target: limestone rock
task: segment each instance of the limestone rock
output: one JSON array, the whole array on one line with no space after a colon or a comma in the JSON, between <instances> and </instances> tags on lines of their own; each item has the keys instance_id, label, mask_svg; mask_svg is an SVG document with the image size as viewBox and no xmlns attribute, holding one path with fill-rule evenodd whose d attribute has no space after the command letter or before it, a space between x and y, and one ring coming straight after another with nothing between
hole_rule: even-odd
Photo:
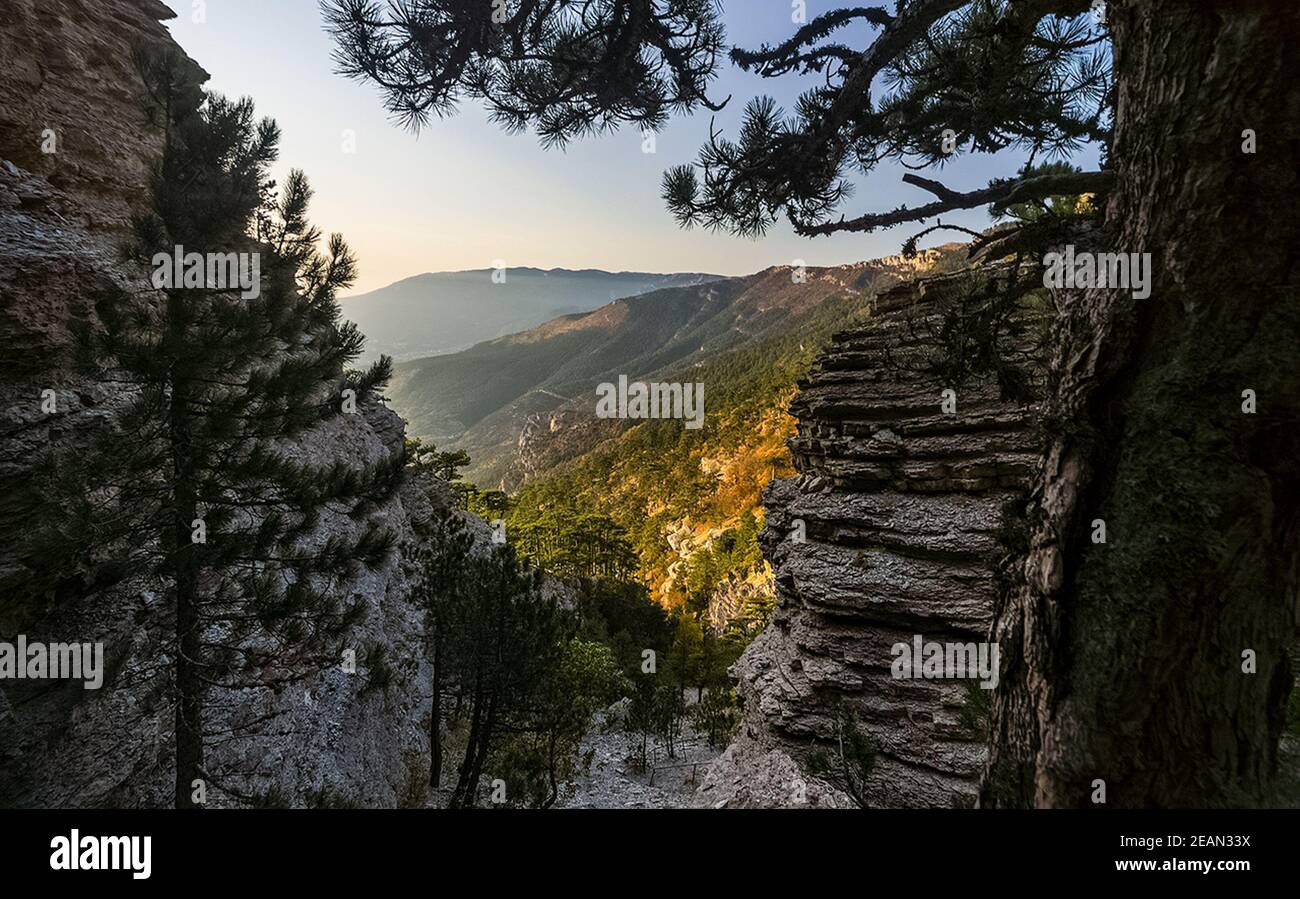
<instances>
[{"instance_id":1,"label":"limestone rock","mask_svg":"<svg viewBox=\"0 0 1300 899\"><path fill-rule=\"evenodd\" d=\"M863 327L836 335L793 401L799 429L790 444L797 477L772 482L765 495L767 526L760 542L774 569L778 601L771 626L753 642L733 669L745 707L744 737L719 762L715 780L735 782L726 804L787 804L775 792L752 786L780 772L787 793L792 776L784 760L801 760L814 740L831 736L838 703L852 710L879 746L869 792L872 805L942 807L972 802L986 750L964 710L972 683L891 677L892 646L919 634L929 641L985 641L992 623L995 557L1007 551L1002 538L1007 504L1021 495L1039 462L1040 440L1034 405L1004 401L990 377L957 385L943 384L923 362L935 348L926 344L927 328L963 283L962 276L946 275L892 289L881 296L871 319ZM957 412L941 410L941 390L956 389Z\"/></svg>"},{"instance_id":2,"label":"limestone rock","mask_svg":"<svg viewBox=\"0 0 1300 899\"><path fill-rule=\"evenodd\" d=\"M141 43L178 50L159 21L173 14L156 0L6 0L0 11L0 287L0 529L0 639L103 643L107 673L102 690L85 690L80 681L0 681L0 807L164 807L172 802L174 717L167 693L171 659L165 586L131 571L110 586L86 581L19 606L11 598L31 570L17 554L23 515L8 487L28 476L40 452L57 443L74 449L129 399L114 385L83 380L72 372L70 331L77 322L95 323L94 287L102 279L145 299L151 290L146 268L122 260L124 225L149 197L149 175L161 156L161 134L146 128L132 52ZM205 716L207 767L225 774L226 786L247 796L275 792L290 804L305 804L311 793L365 806L392 806L417 801L426 772L430 679L425 649L423 615L411 600L416 542L430 515L453 504L447 485L417 474L370 514L398 537L398 549L377 570L360 570L347 588L366 603L367 615L347 637L357 656L355 674L337 664L281 686L212 691ZM405 433L400 417L377 403L331 420L285 449L309 462L375 463L399 450ZM360 524L339 511L323 516L317 539L355 533ZM384 646L391 676L383 690L372 683L368 647ZM239 797L211 788L208 806L239 804ZM56 153L41 153L41 131L48 126L57 133ZM486 524L475 518L470 522L481 546L491 541ZM56 413L41 410L45 390L53 391Z\"/></svg>"}]
</instances>

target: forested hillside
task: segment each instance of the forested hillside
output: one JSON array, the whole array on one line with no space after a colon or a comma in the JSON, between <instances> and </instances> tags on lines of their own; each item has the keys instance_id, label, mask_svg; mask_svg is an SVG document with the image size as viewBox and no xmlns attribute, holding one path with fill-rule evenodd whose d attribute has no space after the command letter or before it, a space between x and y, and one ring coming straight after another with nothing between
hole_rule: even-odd
<instances>
[{"instance_id":1,"label":"forested hillside","mask_svg":"<svg viewBox=\"0 0 1300 899\"><path fill-rule=\"evenodd\" d=\"M710 379L688 370L719 362L730 353L775 338L788 338L819 327L819 314L831 301L853 299L865 303L872 294L933 265L937 256L925 254L909 259L898 257L830 268L774 267L751 276L712 282L707 285L667 289L613 302L587 313L560 317L530 330L482 343L462 352L399 363L389 393L393 407L408 420L411 434L468 452L472 460L465 475L478 486L511 489L621 431L622 423L595 418L596 385L619 378L704 381L709 411L734 389L735 370L730 363L709 369Z\"/></svg>"},{"instance_id":2,"label":"forested hillside","mask_svg":"<svg viewBox=\"0 0 1300 899\"><path fill-rule=\"evenodd\" d=\"M665 372L665 380L689 377L709 386L705 428L686 430L678 420L638 422L581 455L545 470L517 491L508 529L525 553L545 564L580 568L589 558L602 565L624 545L634 553L637 574L658 601L669 607L688 606L693 611L711 611L719 624L735 614L758 621L771 597L770 573L759 553L756 537L762 526L761 491L772 477L790 474L786 440L794 434L794 421L786 411L798 381L833 330L868 313L865 295L849 295L829 301L790 332L747 343L704 364Z\"/></svg>"},{"instance_id":3,"label":"forested hillside","mask_svg":"<svg viewBox=\"0 0 1300 899\"><path fill-rule=\"evenodd\" d=\"M794 433L794 419L786 412L800 379L833 333L868 317L876 294L919 272L938 272L957 266L961 253L952 246L916 255L803 272L785 266L700 287L655 291L453 354L400 365L391 396L393 406L411 422L411 432L470 457L461 477L481 491L505 489L511 499L492 508L465 501L489 517L508 506L508 534L521 553L557 573L574 577L635 576L665 608L685 608L721 632L729 625L749 633L762 625L773 598L771 574L758 549L763 489L772 478L790 474L787 441ZM599 419L594 415L595 385L619 376L705 385L705 427L693 430L674 420Z\"/></svg>"}]
</instances>

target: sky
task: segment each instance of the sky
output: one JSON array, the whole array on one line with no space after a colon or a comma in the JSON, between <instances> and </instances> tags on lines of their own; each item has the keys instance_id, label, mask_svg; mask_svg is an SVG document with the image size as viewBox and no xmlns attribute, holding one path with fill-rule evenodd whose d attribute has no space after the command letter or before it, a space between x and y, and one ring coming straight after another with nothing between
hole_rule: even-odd
<instances>
[{"instance_id":1,"label":"sky","mask_svg":"<svg viewBox=\"0 0 1300 899\"><path fill-rule=\"evenodd\" d=\"M491 123L476 102L464 101L455 117L434 120L417 135L388 120L378 88L336 75L317 0L164 0L178 15L166 24L181 47L212 75L206 88L229 96L252 96L259 114L276 118L283 132L277 178L292 168L304 169L315 191L311 218L326 233L341 231L360 259L360 275L350 294L362 293L423 272L523 266L662 272L696 271L728 275L748 274L776 264L832 265L896 254L907 237L924 227L915 223L873 233L801 238L783 220L759 240L678 227L659 196L661 174L668 167L694 160L714 118L717 128L734 138L746 101L765 92L788 110L809 81L796 75L769 80L741 71L725 61L709 95L715 100L732 96L724 111L675 118L654 138L654 153L644 153L642 133L631 128L573 141L564 150L544 149L533 133L508 134ZM729 44L749 48L788 37L794 27L789 0L726 0L723 14ZM931 201L932 195L901 183L902 167L884 164L867 176L854 173L855 195L842 207L846 216ZM1023 160L1019 153L1006 151L995 156L961 157L944 168L941 179L952 189L969 190L1014 173ZM980 229L990 222L982 209L944 215L944 222ZM807 0L807 19L843 4L842 0ZM959 234L938 232L921 246L961 239ZM841 33L865 47L870 30Z\"/></svg>"}]
</instances>

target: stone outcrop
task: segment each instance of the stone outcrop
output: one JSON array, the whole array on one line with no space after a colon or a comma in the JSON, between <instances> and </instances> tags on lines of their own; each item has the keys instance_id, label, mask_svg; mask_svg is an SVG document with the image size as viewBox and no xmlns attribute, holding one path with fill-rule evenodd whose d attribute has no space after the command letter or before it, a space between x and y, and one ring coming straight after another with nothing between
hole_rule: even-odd
<instances>
[{"instance_id":1,"label":"stone outcrop","mask_svg":"<svg viewBox=\"0 0 1300 899\"><path fill-rule=\"evenodd\" d=\"M110 282L130 296L141 296L151 289L146 269L123 260L122 245L131 217L148 207L150 176L162 156L162 132L144 126L145 87L132 59L137 49L177 49L159 20L173 14L154 0L113 0L100 4L55 0L49 3L14 0L0 14L0 176L0 352L6 363L0 373L0 525L20 527L24 510L15 507L13 484L21 482L37 452L63 440L75 445L88 430L99 426L122 399L111 386L79 379L71 370L74 325L95 322L94 293L99 282ZM0 587L20 573L12 554L16 540L0 541ZM53 390L58 414L50 416L41 410L42 392Z\"/></svg>"},{"instance_id":2,"label":"stone outcrop","mask_svg":"<svg viewBox=\"0 0 1300 899\"><path fill-rule=\"evenodd\" d=\"M10 502L41 452L56 444L75 447L110 418L124 398L113 385L79 379L70 367L73 324L94 319L93 287L104 279L137 297L151 290L146 269L125 261L120 249L130 218L148 203L150 174L162 154L161 134L144 125L142 84L131 57L140 44L177 49L159 21L172 13L155 0L7 0L0 9L0 273L0 533L0 640L102 642L107 671L103 688L86 691L78 681L0 681L0 807L167 806L172 799L174 718L167 692L170 663L165 585L131 572L109 584L68 576L70 586L16 602L30 570L17 555L24 511ZM297 805L321 802L381 806L418 802L428 768L429 677L422 614L410 600L413 547L428 516L452 503L444 484L416 476L371 514L398 537L398 551L376 570L361 570L347 589L366 601L367 615L346 639L358 655L355 674L336 666L273 688L212 691L206 713L207 765L237 792ZM381 404L338 417L296 443L293 452L307 462L373 463L401 449L404 422ZM360 525L342 514L325 515L318 536L347 535ZM244 804L237 796L210 789L208 806ZM54 390L57 412L41 410L44 390ZM473 518L481 543L491 540L485 524ZM385 648L383 678L373 647ZM55 132L54 144L42 148L45 128Z\"/></svg>"},{"instance_id":3,"label":"stone outcrop","mask_svg":"<svg viewBox=\"0 0 1300 899\"><path fill-rule=\"evenodd\" d=\"M148 204L150 175L162 151L162 131L146 126L143 86L133 55L137 49L176 48L162 21L176 15L158 0L8 0L0 8L0 148L14 165L44 178L52 189L77 196L76 215L80 222L96 229L121 228ZM196 74L206 79L198 64L189 62Z\"/></svg>"},{"instance_id":4,"label":"stone outcrop","mask_svg":"<svg viewBox=\"0 0 1300 899\"><path fill-rule=\"evenodd\" d=\"M778 600L772 623L733 668L746 707L742 735L712 777L713 782L745 784L746 759L760 759L772 771L772 752L799 759L816 739L831 736L836 706L846 704L879 746L869 791L873 806L945 807L972 803L986 751L977 727L981 703L974 682L892 678L893 645L920 635L929 642L986 641L992 620L997 559L1003 552L1008 512L1040 462L1035 406L1005 401L992 377L975 377L962 384L944 384L929 363L944 314L968 280L959 273L903 285L883 294L866 326L836 335L792 404L799 428L790 445L798 477L773 481L765 496L768 523L761 542L775 572ZM760 804L790 792L767 791L767 801L739 788L715 792L723 806ZM941 390L955 389L956 413L941 410ZM1016 348L1028 351L1033 336L1021 336Z\"/></svg>"},{"instance_id":5,"label":"stone outcrop","mask_svg":"<svg viewBox=\"0 0 1300 899\"><path fill-rule=\"evenodd\" d=\"M732 572L713 588L703 618L716 633L723 634L731 621L743 621L748 607L772 603L774 599L774 583L770 566L763 566L743 572Z\"/></svg>"},{"instance_id":6,"label":"stone outcrop","mask_svg":"<svg viewBox=\"0 0 1300 899\"><path fill-rule=\"evenodd\" d=\"M850 809L855 806L849 797L821 780L809 776L792 755L782 749L763 745L760 741L742 738L731 743L720 757L706 770L694 799L696 806L714 808L813 808Z\"/></svg>"},{"instance_id":7,"label":"stone outcrop","mask_svg":"<svg viewBox=\"0 0 1300 899\"><path fill-rule=\"evenodd\" d=\"M450 497L431 482L414 478L372 516L397 534L400 549L376 570L360 569L348 586L351 596L365 599L367 614L346 640L358 657L355 673L335 665L275 689L265 687L210 691L205 718L208 769L242 796L269 796L292 805L317 800L388 808L417 799L427 778L427 728L430 675L425 657L423 617L408 598L413 576L408 562L421 522ZM168 604L164 585L144 577L131 577L109 588L50 605L43 613L19 623L11 613L0 617L0 631L8 641L19 631L31 641L99 642L104 646L107 676L101 690L85 690L79 681L6 681L0 689L0 807L165 807L172 801L174 722L168 690ZM398 448L404 434L401 419L383 407L371 407L360 415L339 417L304 440L299 453L314 462L343 458L375 459ZM359 525L341 513L325 517L318 536L353 535ZM211 789L208 807L242 804L238 797ZM386 685L380 686L374 647L384 647Z\"/></svg>"}]
</instances>

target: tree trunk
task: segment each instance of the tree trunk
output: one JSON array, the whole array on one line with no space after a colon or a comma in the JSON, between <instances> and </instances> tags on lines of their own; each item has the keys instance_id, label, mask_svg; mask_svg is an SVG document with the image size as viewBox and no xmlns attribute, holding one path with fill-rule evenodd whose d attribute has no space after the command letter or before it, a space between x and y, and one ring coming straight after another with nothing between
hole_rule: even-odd
<instances>
[{"instance_id":1,"label":"tree trunk","mask_svg":"<svg viewBox=\"0 0 1300 899\"><path fill-rule=\"evenodd\" d=\"M472 807L477 796L482 773L497 723L498 703L498 695L495 687L491 692L488 702L488 706L483 728L474 757L465 794L467 806Z\"/></svg>"},{"instance_id":2,"label":"tree trunk","mask_svg":"<svg viewBox=\"0 0 1300 899\"><path fill-rule=\"evenodd\" d=\"M177 808L197 807L193 799L194 781L202 777L203 758L201 681L199 677L200 631L195 572L187 565L182 565L176 584L176 622L178 637L178 651L175 664L177 694L176 705L176 784L175 799ZM189 539L189 528L185 528L185 538Z\"/></svg>"},{"instance_id":3,"label":"tree trunk","mask_svg":"<svg viewBox=\"0 0 1300 899\"><path fill-rule=\"evenodd\" d=\"M178 382L173 385L169 435L172 455L173 541L171 566L175 585L175 614L177 649L174 666L175 676L175 761L176 765L175 804L177 808L194 808L194 781L201 778L203 765L201 654L201 626L199 612L199 590L196 549L192 539L192 523L198 516L194 490L194 476L184 383Z\"/></svg>"},{"instance_id":4,"label":"tree trunk","mask_svg":"<svg viewBox=\"0 0 1300 899\"><path fill-rule=\"evenodd\" d=\"M1022 583L1001 598L994 629L1004 662L981 801L984 806L1094 806L1103 780L1106 805L1129 807L1268 805L1292 674L1285 651L1295 636L1300 492L1300 319L1293 254L1300 232L1292 207L1300 187L1300 90L1287 60L1300 42L1300 4L1257 0L1117 0L1108 5L1114 44L1117 109L1112 155L1118 181L1106 212L1109 251L1152 254L1151 295L1136 300L1126 288L1073 293L1054 369L1054 431L1035 495L1037 507ZM1105 521L1106 543L1092 543L1093 520ZM1243 152L1244 129L1254 129L1257 153ZM1246 389L1257 396L1257 414L1242 412Z\"/></svg>"},{"instance_id":5,"label":"tree trunk","mask_svg":"<svg viewBox=\"0 0 1300 899\"><path fill-rule=\"evenodd\" d=\"M480 661L476 668L473 694L470 701L471 705L470 725L467 737L465 752L459 771L457 781L448 805L449 808L461 808L472 795L469 788L469 784L475 756L479 745L483 706L483 681L482 662Z\"/></svg>"},{"instance_id":6,"label":"tree trunk","mask_svg":"<svg viewBox=\"0 0 1300 899\"><path fill-rule=\"evenodd\" d=\"M443 642L441 627L435 621L433 642L431 716L430 725L430 785L432 790L436 790L440 787L442 766L441 715L442 677L442 646Z\"/></svg>"},{"instance_id":7,"label":"tree trunk","mask_svg":"<svg viewBox=\"0 0 1300 899\"><path fill-rule=\"evenodd\" d=\"M558 799L557 760L557 724L552 723L548 736L548 744L547 761L549 793L539 808L546 809L551 808Z\"/></svg>"}]
</instances>

